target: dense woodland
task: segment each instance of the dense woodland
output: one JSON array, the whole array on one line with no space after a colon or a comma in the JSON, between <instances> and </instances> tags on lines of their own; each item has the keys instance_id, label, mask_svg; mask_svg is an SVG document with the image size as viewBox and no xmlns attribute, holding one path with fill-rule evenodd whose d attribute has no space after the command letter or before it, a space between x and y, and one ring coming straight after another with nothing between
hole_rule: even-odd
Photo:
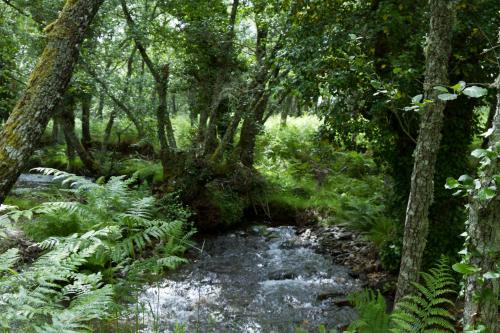
<instances>
[{"instance_id":1,"label":"dense woodland","mask_svg":"<svg viewBox=\"0 0 500 333\"><path fill-rule=\"evenodd\" d=\"M359 316L342 327L295 325L297 332L470 332L500 333L500 196L496 189L500 179L500 4L494 0L49 0L1 0L0 5L0 289L0 331L9 332L147 332L130 317L135 315L133 294L192 261L194 249L202 248L202 240L258 225L289 226L318 233L337 227L368 245L376 267L372 270L385 277L383 281L347 297ZM31 173L51 176L51 185L21 191L17 177ZM174 332L195 332L180 322ZM153 325L148 332L171 332ZM347 248L347 254L357 255L358 249Z\"/></svg>"}]
</instances>

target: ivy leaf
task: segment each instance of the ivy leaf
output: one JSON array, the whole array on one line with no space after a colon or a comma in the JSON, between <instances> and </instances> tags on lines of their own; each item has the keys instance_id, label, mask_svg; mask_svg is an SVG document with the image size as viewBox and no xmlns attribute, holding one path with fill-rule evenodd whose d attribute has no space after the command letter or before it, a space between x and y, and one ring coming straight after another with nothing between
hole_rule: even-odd
<instances>
[{"instance_id":1,"label":"ivy leaf","mask_svg":"<svg viewBox=\"0 0 500 333\"><path fill-rule=\"evenodd\" d=\"M465 185L473 185L473 178L468 175L463 175L459 177L458 182L459 182Z\"/></svg>"},{"instance_id":2,"label":"ivy leaf","mask_svg":"<svg viewBox=\"0 0 500 333\"><path fill-rule=\"evenodd\" d=\"M466 263L457 263L452 266L453 270L459 273L464 274L470 274L478 272L480 269L476 267Z\"/></svg>"},{"instance_id":3,"label":"ivy leaf","mask_svg":"<svg viewBox=\"0 0 500 333\"><path fill-rule=\"evenodd\" d=\"M466 86L466 82L462 81L460 81L460 82L451 87L454 91L458 91L459 92L463 91Z\"/></svg>"},{"instance_id":4,"label":"ivy leaf","mask_svg":"<svg viewBox=\"0 0 500 333\"><path fill-rule=\"evenodd\" d=\"M451 177L449 177L446 179L446 183L445 188L448 189L455 189L461 186L459 182L455 179Z\"/></svg>"},{"instance_id":5,"label":"ivy leaf","mask_svg":"<svg viewBox=\"0 0 500 333\"><path fill-rule=\"evenodd\" d=\"M470 86L472 87L468 87L462 92L466 95L473 98L478 98L483 96L487 94L488 92L488 90L487 89L476 86Z\"/></svg>"},{"instance_id":6,"label":"ivy leaf","mask_svg":"<svg viewBox=\"0 0 500 333\"><path fill-rule=\"evenodd\" d=\"M434 89L441 92L446 93L448 93L448 89L446 87L442 86L435 86Z\"/></svg>"},{"instance_id":7,"label":"ivy leaf","mask_svg":"<svg viewBox=\"0 0 500 333\"><path fill-rule=\"evenodd\" d=\"M496 279L500 278L500 273L498 272L493 272L491 271L486 273L482 276L486 279Z\"/></svg>"},{"instance_id":8,"label":"ivy leaf","mask_svg":"<svg viewBox=\"0 0 500 333\"><path fill-rule=\"evenodd\" d=\"M382 88L382 84L378 81L374 80L371 80L370 83L372 86L373 87L376 89L378 89Z\"/></svg>"},{"instance_id":9,"label":"ivy leaf","mask_svg":"<svg viewBox=\"0 0 500 333\"><path fill-rule=\"evenodd\" d=\"M416 105L408 107L404 107L404 111L418 111L420 107Z\"/></svg>"},{"instance_id":10,"label":"ivy leaf","mask_svg":"<svg viewBox=\"0 0 500 333\"><path fill-rule=\"evenodd\" d=\"M484 201L493 199L496 195L496 190L488 187L489 188L485 188L479 191L478 196L479 200Z\"/></svg>"},{"instance_id":11,"label":"ivy leaf","mask_svg":"<svg viewBox=\"0 0 500 333\"><path fill-rule=\"evenodd\" d=\"M453 100L457 99L457 95L456 94L444 93L446 94L442 94L438 95L438 97L440 100L447 101Z\"/></svg>"},{"instance_id":12,"label":"ivy leaf","mask_svg":"<svg viewBox=\"0 0 500 333\"><path fill-rule=\"evenodd\" d=\"M422 101L423 95L424 94L419 94L413 97L412 98L412 103L417 104L415 103L420 103Z\"/></svg>"},{"instance_id":13,"label":"ivy leaf","mask_svg":"<svg viewBox=\"0 0 500 333\"><path fill-rule=\"evenodd\" d=\"M492 126L491 128L490 128L485 132L479 135L486 138L490 136L493 133L494 129Z\"/></svg>"},{"instance_id":14,"label":"ivy leaf","mask_svg":"<svg viewBox=\"0 0 500 333\"><path fill-rule=\"evenodd\" d=\"M475 149L475 150L471 152L471 156L472 156L479 159L487 155L487 151L484 149Z\"/></svg>"}]
</instances>

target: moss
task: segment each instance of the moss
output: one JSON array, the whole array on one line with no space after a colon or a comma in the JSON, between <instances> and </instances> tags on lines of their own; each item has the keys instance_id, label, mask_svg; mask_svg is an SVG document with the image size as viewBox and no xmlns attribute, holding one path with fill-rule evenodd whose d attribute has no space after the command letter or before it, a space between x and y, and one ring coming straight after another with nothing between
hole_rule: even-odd
<instances>
[{"instance_id":1,"label":"moss","mask_svg":"<svg viewBox=\"0 0 500 333\"><path fill-rule=\"evenodd\" d=\"M47 46L40 57L40 59L31 75L29 76L28 86L32 87L36 87L36 82L44 79L52 74L57 54L57 49L52 47ZM33 90L30 91L33 93Z\"/></svg>"},{"instance_id":2,"label":"moss","mask_svg":"<svg viewBox=\"0 0 500 333\"><path fill-rule=\"evenodd\" d=\"M223 225L230 226L235 225L241 222L243 218L244 214L245 207L247 207L246 200L237 194L229 190L213 189L209 188L209 193L211 193L210 200L211 203L218 212L218 217Z\"/></svg>"}]
</instances>

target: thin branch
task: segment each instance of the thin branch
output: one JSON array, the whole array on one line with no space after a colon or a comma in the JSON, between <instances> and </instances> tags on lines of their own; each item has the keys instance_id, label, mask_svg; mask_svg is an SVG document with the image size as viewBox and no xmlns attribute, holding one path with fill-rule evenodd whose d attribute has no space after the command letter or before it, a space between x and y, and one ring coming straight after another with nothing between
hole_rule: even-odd
<instances>
[{"instance_id":1,"label":"thin branch","mask_svg":"<svg viewBox=\"0 0 500 333\"><path fill-rule=\"evenodd\" d=\"M392 108L390 108L391 112L393 113L397 120L399 124L401 129L413 143L417 144L417 140L410 134L409 130L405 128L401 120L401 119L396 111Z\"/></svg>"}]
</instances>

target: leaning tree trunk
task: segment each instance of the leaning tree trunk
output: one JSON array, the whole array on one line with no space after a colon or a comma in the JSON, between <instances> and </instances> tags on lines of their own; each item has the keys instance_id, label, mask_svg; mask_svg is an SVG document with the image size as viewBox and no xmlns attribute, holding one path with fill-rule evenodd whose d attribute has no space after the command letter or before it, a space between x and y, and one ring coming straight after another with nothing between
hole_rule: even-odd
<instances>
[{"instance_id":1,"label":"leaning tree trunk","mask_svg":"<svg viewBox=\"0 0 500 333\"><path fill-rule=\"evenodd\" d=\"M47 44L32 73L22 96L14 108L0 135L0 203L3 201L15 182L20 172L24 169L56 107L60 102L69 82L79 55L79 48L82 43L85 34L93 18L104 0L68 0L56 21L49 25L45 30L47 34Z\"/></svg>"},{"instance_id":2,"label":"leaning tree trunk","mask_svg":"<svg viewBox=\"0 0 500 333\"><path fill-rule=\"evenodd\" d=\"M483 275L489 272L498 272L500 259L500 194L500 184L494 183L493 176L500 174L500 159L497 159L488 165L484 171L484 175L481 180L482 188L495 186L497 193L494 198L483 203L477 198L473 198L469 206L468 231L468 251L471 255L470 264L478 268L478 272L467 276L465 286L464 326L474 327L478 323L485 324L488 333L495 333L500 332L500 318L498 305L500 300L500 278L492 276L485 279ZM500 142L500 87L497 87L497 106L492 122L493 132L489 140L489 146L499 154L500 150L495 146ZM500 75L496 81L500 84Z\"/></svg>"},{"instance_id":3,"label":"leaning tree trunk","mask_svg":"<svg viewBox=\"0 0 500 333\"><path fill-rule=\"evenodd\" d=\"M418 281L422 259L428 233L428 218L429 208L433 200L435 165L441 138L441 130L443 123L443 112L446 104L437 97L438 92L433 88L438 85L446 85L448 81L448 62L451 51L451 44L453 17L453 0L430 0L430 29L426 55L426 69L424 87L425 99L432 100L422 111L422 117L417 145L414 155L414 165L411 180L411 186L406 216L401 263L397 286L396 301L412 291L412 282Z\"/></svg>"},{"instance_id":4,"label":"leaning tree trunk","mask_svg":"<svg viewBox=\"0 0 500 333\"><path fill-rule=\"evenodd\" d=\"M244 121L241 129L239 146L240 150L240 160L243 165L250 168L253 166L256 141L258 135L263 125L263 119L269 97L268 92L264 92L257 102L254 108Z\"/></svg>"}]
</instances>

